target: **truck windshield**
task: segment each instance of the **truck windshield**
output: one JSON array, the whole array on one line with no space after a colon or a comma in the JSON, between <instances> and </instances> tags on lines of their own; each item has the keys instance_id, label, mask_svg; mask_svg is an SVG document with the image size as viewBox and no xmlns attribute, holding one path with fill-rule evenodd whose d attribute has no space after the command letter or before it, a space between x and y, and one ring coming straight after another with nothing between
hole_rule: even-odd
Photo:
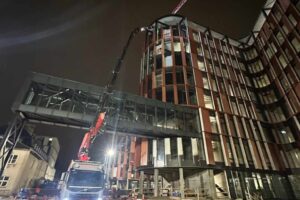
<instances>
[{"instance_id":1,"label":"truck windshield","mask_svg":"<svg viewBox=\"0 0 300 200\"><path fill-rule=\"evenodd\" d=\"M102 172L96 171L75 170L74 171L73 169L70 173L68 181L68 185L71 186L76 186L95 187L102 187L103 182L104 178L104 174Z\"/></svg>"}]
</instances>

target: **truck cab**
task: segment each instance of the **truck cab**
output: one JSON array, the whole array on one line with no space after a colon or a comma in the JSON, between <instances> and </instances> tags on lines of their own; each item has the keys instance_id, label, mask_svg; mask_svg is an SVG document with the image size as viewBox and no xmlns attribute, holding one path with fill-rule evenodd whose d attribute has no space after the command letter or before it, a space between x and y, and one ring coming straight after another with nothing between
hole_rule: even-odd
<instances>
[{"instance_id":1,"label":"truck cab","mask_svg":"<svg viewBox=\"0 0 300 200\"><path fill-rule=\"evenodd\" d=\"M103 167L102 163L91 161L79 161L71 161L68 171L63 174L60 183L59 187L61 191L60 196L62 200L85 199L89 199L102 200L102 195L104 187L105 181Z\"/></svg>"}]
</instances>

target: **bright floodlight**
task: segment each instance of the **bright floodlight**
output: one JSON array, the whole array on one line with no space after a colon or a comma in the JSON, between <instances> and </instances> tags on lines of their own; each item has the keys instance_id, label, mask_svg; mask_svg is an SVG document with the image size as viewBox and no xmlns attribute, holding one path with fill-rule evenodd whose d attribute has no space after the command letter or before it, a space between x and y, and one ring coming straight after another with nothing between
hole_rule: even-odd
<instances>
[{"instance_id":1,"label":"bright floodlight","mask_svg":"<svg viewBox=\"0 0 300 200\"><path fill-rule=\"evenodd\" d=\"M113 149L109 149L108 151L107 149L107 155L110 156L114 155L114 150Z\"/></svg>"}]
</instances>

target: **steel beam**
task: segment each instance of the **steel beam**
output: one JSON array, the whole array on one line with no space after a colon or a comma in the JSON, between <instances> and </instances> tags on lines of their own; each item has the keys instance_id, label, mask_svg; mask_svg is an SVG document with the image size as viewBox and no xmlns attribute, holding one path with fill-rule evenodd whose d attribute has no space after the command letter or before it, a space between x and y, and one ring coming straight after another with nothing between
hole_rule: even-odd
<instances>
[{"instance_id":1,"label":"steel beam","mask_svg":"<svg viewBox=\"0 0 300 200\"><path fill-rule=\"evenodd\" d=\"M2 176L5 168L8 163L9 159L12 154L13 150L15 147L19 139L25 124L25 121L20 114L21 113L16 113L12 121L7 128L5 134L4 134L0 144L0 177Z\"/></svg>"}]
</instances>

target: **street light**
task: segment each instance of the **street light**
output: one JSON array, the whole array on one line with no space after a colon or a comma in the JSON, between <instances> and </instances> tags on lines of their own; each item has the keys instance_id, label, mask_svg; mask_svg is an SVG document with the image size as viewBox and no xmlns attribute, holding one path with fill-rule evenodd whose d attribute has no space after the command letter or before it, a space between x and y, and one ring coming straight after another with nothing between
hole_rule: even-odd
<instances>
[{"instance_id":1,"label":"street light","mask_svg":"<svg viewBox=\"0 0 300 200\"><path fill-rule=\"evenodd\" d=\"M114 150L113 149L108 149L110 150L107 150L106 154L108 155L106 156L110 156L109 157L114 155Z\"/></svg>"}]
</instances>

